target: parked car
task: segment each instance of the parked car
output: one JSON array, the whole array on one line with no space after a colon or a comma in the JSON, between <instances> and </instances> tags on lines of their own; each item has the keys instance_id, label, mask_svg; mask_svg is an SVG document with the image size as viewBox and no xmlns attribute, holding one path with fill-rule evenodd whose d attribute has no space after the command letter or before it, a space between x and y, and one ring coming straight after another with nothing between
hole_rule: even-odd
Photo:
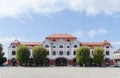
<instances>
[{"instance_id":1,"label":"parked car","mask_svg":"<svg viewBox=\"0 0 120 78\"><path fill-rule=\"evenodd\" d=\"M114 65L114 67L119 67L120 69L120 65Z\"/></svg>"},{"instance_id":2,"label":"parked car","mask_svg":"<svg viewBox=\"0 0 120 78\"><path fill-rule=\"evenodd\" d=\"M6 64L2 64L4 65L0 65L0 67L8 67L8 65Z\"/></svg>"}]
</instances>

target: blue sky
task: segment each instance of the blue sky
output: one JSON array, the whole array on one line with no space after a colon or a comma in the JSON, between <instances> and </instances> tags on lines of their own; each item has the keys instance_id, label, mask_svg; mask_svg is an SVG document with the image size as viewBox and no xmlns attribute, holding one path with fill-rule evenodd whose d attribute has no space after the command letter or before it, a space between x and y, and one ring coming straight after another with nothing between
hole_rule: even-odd
<instances>
[{"instance_id":1,"label":"blue sky","mask_svg":"<svg viewBox=\"0 0 120 78\"><path fill-rule=\"evenodd\" d=\"M44 41L46 36L47 36L54 33L68 33L73 35L77 37L79 41L83 42L84 41L101 41L106 40L110 41L115 50L119 48L120 48L120 35L119 37L120 31L120 9L119 4L120 6L120 1L118 0L105 0L107 1L101 0L75 0L21 0L18 4L18 0L1 0L0 3L0 43L2 43L4 47L4 51L7 53L7 47L9 46L10 42L17 38L21 41Z\"/></svg>"}]
</instances>

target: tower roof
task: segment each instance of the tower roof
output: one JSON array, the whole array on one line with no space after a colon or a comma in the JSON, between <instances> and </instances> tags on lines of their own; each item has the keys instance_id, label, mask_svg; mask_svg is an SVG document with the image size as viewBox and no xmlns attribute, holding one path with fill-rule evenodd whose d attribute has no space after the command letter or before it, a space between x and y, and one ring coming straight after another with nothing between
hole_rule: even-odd
<instances>
[{"instance_id":1,"label":"tower roof","mask_svg":"<svg viewBox=\"0 0 120 78\"><path fill-rule=\"evenodd\" d=\"M54 33L56 34L52 34L45 38L76 38L76 37L70 34L64 33Z\"/></svg>"},{"instance_id":2,"label":"tower roof","mask_svg":"<svg viewBox=\"0 0 120 78\"><path fill-rule=\"evenodd\" d=\"M16 44L18 44L20 42L16 39L11 43Z\"/></svg>"}]
</instances>

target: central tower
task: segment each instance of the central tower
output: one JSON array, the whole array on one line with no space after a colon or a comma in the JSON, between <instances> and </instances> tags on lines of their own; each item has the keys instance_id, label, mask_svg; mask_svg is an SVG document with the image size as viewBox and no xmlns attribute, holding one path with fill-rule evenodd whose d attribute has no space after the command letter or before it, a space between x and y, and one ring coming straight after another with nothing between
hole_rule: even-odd
<instances>
[{"instance_id":1,"label":"central tower","mask_svg":"<svg viewBox=\"0 0 120 78\"><path fill-rule=\"evenodd\" d=\"M57 34L48 35L50 36L46 37L45 41L43 43L44 47L48 50L49 54L48 52L49 55L46 57L50 60L50 64L57 65L69 65L73 64L73 60L75 59L75 49L79 47L80 46L80 42L76 40L78 39L77 38L69 34L65 33L55 33Z\"/></svg>"}]
</instances>

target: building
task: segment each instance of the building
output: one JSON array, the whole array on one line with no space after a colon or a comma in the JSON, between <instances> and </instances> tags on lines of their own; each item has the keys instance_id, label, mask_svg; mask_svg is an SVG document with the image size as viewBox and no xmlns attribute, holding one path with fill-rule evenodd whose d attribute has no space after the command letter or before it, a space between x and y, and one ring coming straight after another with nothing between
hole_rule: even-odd
<instances>
[{"instance_id":1,"label":"building","mask_svg":"<svg viewBox=\"0 0 120 78\"><path fill-rule=\"evenodd\" d=\"M78 41L76 37L66 33L57 33L59 34L54 34L48 36L48 38L47 36L43 42L21 42L17 40L12 41L8 49L8 63L9 65L13 65L17 62L16 61L15 57L16 51L17 46L22 44L23 45L27 46L29 49L31 53L30 58L32 58L32 48L35 46L40 45L44 46L47 50L48 51L47 56L48 64L51 65L74 65L76 64L75 53L76 48L83 46L89 46L90 48L90 55L92 58L93 48L97 46L102 47L104 48L104 52L105 56L104 58L105 58L103 62L104 66L106 64L112 65L113 63L113 50L111 44L106 40L105 40L102 42L82 42Z\"/></svg>"},{"instance_id":2,"label":"building","mask_svg":"<svg viewBox=\"0 0 120 78\"><path fill-rule=\"evenodd\" d=\"M116 65L120 65L120 49L118 49L118 50L114 52L114 60Z\"/></svg>"}]
</instances>

